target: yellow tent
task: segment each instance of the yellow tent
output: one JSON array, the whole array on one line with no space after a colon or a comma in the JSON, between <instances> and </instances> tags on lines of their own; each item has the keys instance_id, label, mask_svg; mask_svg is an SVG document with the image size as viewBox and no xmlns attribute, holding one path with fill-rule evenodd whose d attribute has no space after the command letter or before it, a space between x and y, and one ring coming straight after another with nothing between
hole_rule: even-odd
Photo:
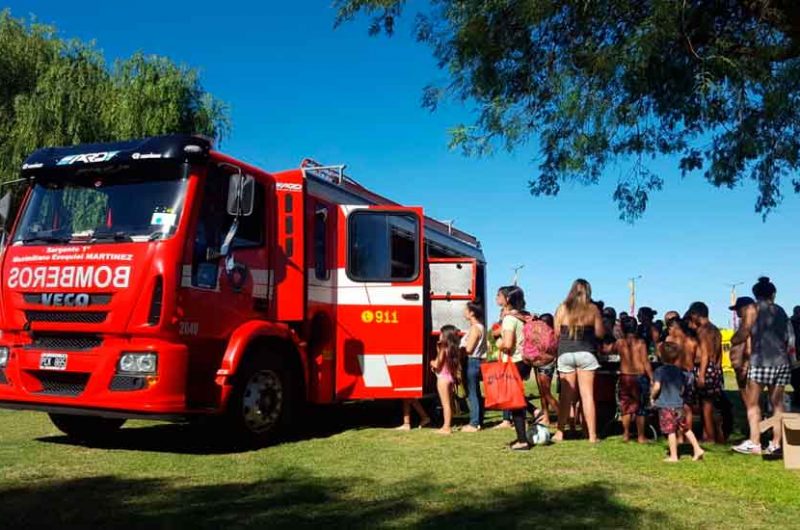
<instances>
[{"instance_id":1,"label":"yellow tent","mask_svg":"<svg viewBox=\"0 0 800 530\"><path fill-rule=\"evenodd\" d=\"M722 341L722 367L724 371L731 372L733 371L730 359L731 339L734 335L735 331L731 329L721 329Z\"/></svg>"}]
</instances>

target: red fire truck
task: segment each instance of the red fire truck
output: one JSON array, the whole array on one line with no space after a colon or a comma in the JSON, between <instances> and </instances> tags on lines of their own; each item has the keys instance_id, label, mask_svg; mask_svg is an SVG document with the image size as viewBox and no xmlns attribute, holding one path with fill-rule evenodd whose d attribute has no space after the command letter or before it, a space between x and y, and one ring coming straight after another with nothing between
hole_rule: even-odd
<instances>
[{"instance_id":1,"label":"red fire truck","mask_svg":"<svg viewBox=\"0 0 800 530\"><path fill-rule=\"evenodd\" d=\"M130 418L184 421L213 415L226 423L231 437L262 443L288 428L304 403L325 404L353 400L421 397L435 389L428 365L435 346L435 331L445 323L460 325L465 301L485 298L485 261L476 238L424 215L421 208L402 206L366 189L344 174L343 167L326 167L307 159L296 169L271 174L214 150L210 142L202 137L175 135L126 142L40 149L24 162L12 216L7 195L0 205L8 230L3 230L0 357L0 407L45 411L63 433L85 439L108 435Z\"/></svg>"}]
</instances>

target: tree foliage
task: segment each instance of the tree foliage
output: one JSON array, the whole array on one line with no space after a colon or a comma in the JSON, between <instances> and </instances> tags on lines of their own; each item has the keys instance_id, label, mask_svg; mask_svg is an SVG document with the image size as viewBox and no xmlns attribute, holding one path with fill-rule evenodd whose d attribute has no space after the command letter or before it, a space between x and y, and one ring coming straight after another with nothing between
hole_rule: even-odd
<instances>
[{"instance_id":1,"label":"tree foliage","mask_svg":"<svg viewBox=\"0 0 800 530\"><path fill-rule=\"evenodd\" d=\"M645 211L650 193L663 187L663 177L649 168L649 162L660 155L676 159L683 175L699 170L712 185L731 188L749 178L759 189L754 209L766 217L781 201L788 180L799 193L800 130L800 1L783 0L430 0L429 7L416 15L416 38L430 45L440 67L448 73L448 82L424 89L423 104L433 110L446 97L477 104L476 122L453 128L451 145L478 156L498 148L517 149L535 139L539 149L538 172L529 183L533 195L556 195L564 182L597 183L606 168L624 163L614 195L623 219L632 221ZM370 33L391 33L405 6L405 0L335 0L339 24L364 13L372 18Z\"/></svg>"},{"instance_id":2,"label":"tree foliage","mask_svg":"<svg viewBox=\"0 0 800 530\"><path fill-rule=\"evenodd\" d=\"M102 55L92 44L59 38L54 27L13 18L7 10L0 13L0 179L12 178L17 172L25 156L38 147L119 140L169 133L200 133L220 139L230 129L226 106L203 90L196 70L176 65L167 58L137 54L108 68Z\"/></svg>"}]
</instances>

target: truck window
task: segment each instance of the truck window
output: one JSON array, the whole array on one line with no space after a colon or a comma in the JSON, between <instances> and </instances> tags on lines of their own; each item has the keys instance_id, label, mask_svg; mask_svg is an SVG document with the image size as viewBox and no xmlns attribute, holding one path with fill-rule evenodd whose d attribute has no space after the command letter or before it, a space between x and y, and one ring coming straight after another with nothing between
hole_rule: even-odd
<instances>
[{"instance_id":1,"label":"truck window","mask_svg":"<svg viewBox=\"0 0 800 530\"><path fill-rule=\"evenodd\" d=\"M410 281L417 278L419 269L419 254L418 250L419 230L419 223L416 216L404 213L362 211L352 213L349 218L348 227L348 255L347 272L352 280L367 282L396 281Z\"/></svg>"},{"instance_id":2,"label":"truck window","mask_svg":"<svg viewBox=\"0 0 800 530\"><path fill-rule=\"evenodd\" d=\"M216 288L217 269L220 259L209 259L209 250L219 252L235 217L227 215L226 208L229 180L228 174L215 169L210 169L204 185L202 203L195 236L192 284L196 286L207 288ZM232 244L233 250L259 247L265 244L265 193L262 185L256 181L254 208L252 215L240 217L238 230Z\"/></svg>"},{"instance_id":3,"label":"truck window","mask_svg":"<svg viewBox=\"0 0 800 530\"><path fill-rule=\"evenodd\" d=\"M329 279L330 275L328 263L327 240L327 230L329 211L327 207L319 206L315 212L314 223L314 255L315 277L320 280L325 280Z\"/></svg>"}]
</instances>

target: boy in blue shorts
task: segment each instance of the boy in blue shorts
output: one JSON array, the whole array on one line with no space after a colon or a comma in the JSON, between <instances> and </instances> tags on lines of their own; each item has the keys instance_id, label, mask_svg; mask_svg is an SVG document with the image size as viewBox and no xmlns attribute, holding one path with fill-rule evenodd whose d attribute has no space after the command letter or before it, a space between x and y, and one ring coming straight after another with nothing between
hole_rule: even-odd
<instances>
[{"instance_id":1,"label":"boy in blue shorts","mask_svg":"<svg viewBox=\"0 0 800 530\"><path fill-rule=\"evenodd\" d=\"M691 444L693 449L693 461L703 460L704 452L686 421L683 402L684 376L682 371L678 365L681 357L681 349L676 343L668 341L664 343L662 354L663 365L654 371L654 384L651 392L651 396L659 413L659 421L661 432L668 437L669 450L670 454L664 461L669 462L679 462L677 436L681 432Z\"/></svg>"}]
</instances>

